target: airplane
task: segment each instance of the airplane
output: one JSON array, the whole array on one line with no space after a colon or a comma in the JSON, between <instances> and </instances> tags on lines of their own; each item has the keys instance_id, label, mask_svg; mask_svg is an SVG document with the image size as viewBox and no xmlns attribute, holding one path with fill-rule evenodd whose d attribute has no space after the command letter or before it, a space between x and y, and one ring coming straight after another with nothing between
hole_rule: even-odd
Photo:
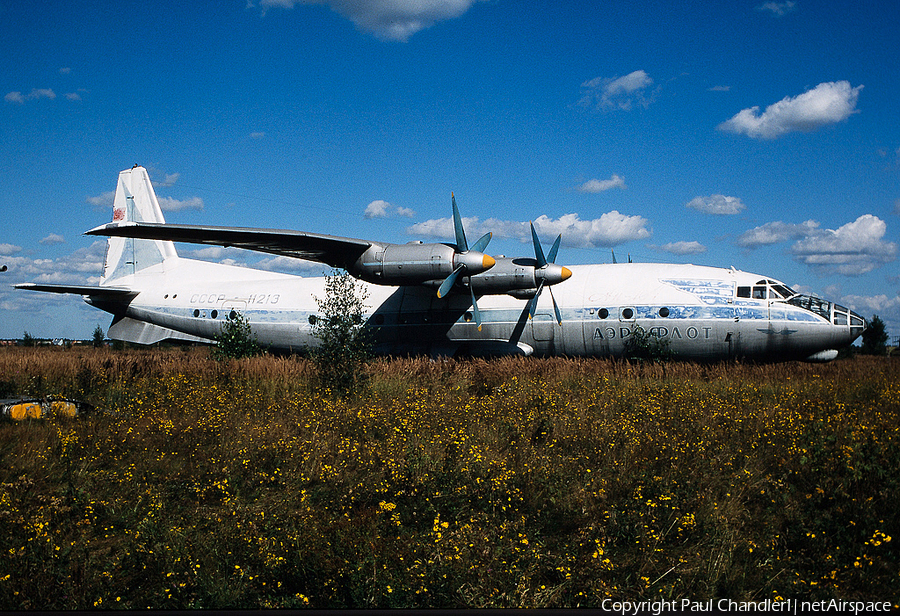
<instances>
[{"instance_id":1,"label":"airplane","mask_svg":"<svg viewBox=\"0 0 900 616\"><path fill-rule=\"evenodd\" d=\"M113 314L108 338L147 345L167 340L213 344L226 319L242 314L262 347L300 353L319 344L312 331L319 311L315 297L324 297L325 278L296 276L178 257L173 241L240 248L308 260L343 269L356 278L367 292L366 323L372 334L374 352L381 354L447 356L489 356L506 355L623 357L640 331L663 345L674 359L701 361L745 358L750 360L828 362L867 328L865 318L834 302L799 293L774 278L733 269L683 264L620 263L562 266L555 263L562 237L558 237L546 255L532 224L534 257L511 258L486 255L490 232L469 247L455 199L452 194L455 243L388 243L287 230L166 224L147 171L138 165L120 172L113 207L113 221L85 233L108 237L105 267L98 286L21 283L18 289L81 295L88 304Z\"/></svg>"}]
</instances>

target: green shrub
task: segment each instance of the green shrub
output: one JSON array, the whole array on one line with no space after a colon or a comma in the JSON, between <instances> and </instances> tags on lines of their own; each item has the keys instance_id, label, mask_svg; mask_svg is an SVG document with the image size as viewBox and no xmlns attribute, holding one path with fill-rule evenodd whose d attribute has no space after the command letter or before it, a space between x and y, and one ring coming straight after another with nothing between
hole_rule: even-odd
<instances>
[{"instance_id":1,"label":"green shrub","mask_svg":"<svg viewBox=\"0 0 900 616\"><path fill-rule=\"evenodd\" d=\"M255 356L261 354L262 350L252 332L247 318L239 312L233 311L226 317L220 334L216 338L215 356L219 358L241 358Z\"/></svg>"},{"instance_id":2,"label":"green shrub","mask_svg":"<svg viewBox=\"0 0 900 616\"><path fill-rule=\"evenodd\" d=\"M324 298L315 298L321 314L317 315L313 327L313 335L319 339L319 345L310 352L315 365L320 386L338 395L356 393L366 380L364 369L372 354L370 337L364 329L364 302L367 296L362 284L348 274L335 271L331 276L326 276Z\"/></svg>"}]
</instances>

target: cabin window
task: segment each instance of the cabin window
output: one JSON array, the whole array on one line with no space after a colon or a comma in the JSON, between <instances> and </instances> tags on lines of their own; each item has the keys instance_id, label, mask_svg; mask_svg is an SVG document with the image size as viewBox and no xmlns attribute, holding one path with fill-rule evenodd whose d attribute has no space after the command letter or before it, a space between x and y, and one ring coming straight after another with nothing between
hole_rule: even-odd
<instances>
[{"instance_id":1,"label":"cabin window","mask_svg":"<svg viewBox=\"0 0 900 616\"><path fill-rule=\"evenodd\" d=\"M752 299L767 299L767 286L754 286L752 293Z\"/></svg>"},{"instance_id":2,"label":"cabin window","mask_svg":"<svg viewBox=\"0 0 900 616\"><path fill-rule=\"evenodd\" d=\"M193 315L195 318L200 316L200 312L199 309L195 309L193 312Z\"/></svg>"},{"instance_id":3,"label":"cabin window","mask_svg":"<svg viewBox=\"0 0 900 616\"><path fill-rule=\"evenodd\" d=\"M237 318L237 312L233 310L230 312L228 316L229 319L234 320Z\"/></svg>"},{"instance_id":4,"label":"cabin window","mask_svg":"<svg viewBox=\"0 0 900 616\"><path fill-rule=\"evenodd\" d=\"M659 316L665 318L669 316L670 312L670 310L666 307L661 307L658 312Z\"/></svg>"},{"instance_id":5,"label":"cabin window","mask_svg":"<svg viewBox=\"0 0 900 616\"><path fill-rule=\"evenodd\" d=\"M624 308L621 313L623 319L629 320L633 318L634 316L634 310L631 308Z\"/></svg>"},{"instance_id":6,"label":"cabin window","mask_svg":"<svg viewBox=\"0 0 900 616\"><path fill-rule=\"evenodd\" d=\"M609 313L608 309L602 308L598 310L598 316L600 319L604 319L608 318L609 314Z\"/></svg>"},{"instance_id":7,"label":"cabin window","mask_svg":"<svg viewBox=\"0 0 900 616\"><path fill-rule=\"evenodd\" d=\"M217 319L218 315L217 309L216 311L215 309L211 311L210 315L212 319Z\"/></svg>"},{"instance_id":8,"label":"cabin window","mask_svg":"<svg viewBox=\"0 0 900 616\"><path fill-rule=\"evenodd\" d=\"M737 298L751 298L751 287L747 286L739 286L737 289Z\"/></svg>"},{"instance_id":9,"label":"cabin window","mask_svg":"<svg viewBox=\"0 0 900 616\"><path fill-rule=\"evenodd\" d=\"M308 317L308 321L310 325L316 325L317 321L317 319L316 315L311 315Z\"/></svg>"},{"instance_id":10,"label":"cabin window","mask_svg":"<svg viewBox=\"0 0 900 616\"><path fill-rule=\"evenodd\" d=\"M464 318L463 316L465 322L468 323L472 322L473 318L473 317L472 313L467 311L464 315Z\"/></svg>"}]
</instances>

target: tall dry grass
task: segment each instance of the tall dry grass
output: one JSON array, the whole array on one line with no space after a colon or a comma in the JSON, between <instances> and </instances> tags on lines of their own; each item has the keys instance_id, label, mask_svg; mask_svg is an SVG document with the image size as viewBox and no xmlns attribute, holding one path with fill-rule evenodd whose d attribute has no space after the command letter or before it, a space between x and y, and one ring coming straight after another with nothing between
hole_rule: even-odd
<instances>
[{"instance_id":1,"label":"tall dry grass","mask_svg":"<svg viewBox=\"0 0 900 616\"><path fill-rule=\"evenodd\" d=\"M347 607L595 607L605 598L844 598L897 600L900 590L896 504L900 498L899 390L897 362L866 357L824 365L636 364L598 360L513 358L465 361L379 360L369 364L369 395L341 400L314 389L310 363L290 356L216 362L201 349L117 353L107 350L8 349L0 351L0 386L15 394L78 396L101 409L90 417L0 424L0 544L6 557L0 567L0 609Z\"/></svg>"}]
</instances>

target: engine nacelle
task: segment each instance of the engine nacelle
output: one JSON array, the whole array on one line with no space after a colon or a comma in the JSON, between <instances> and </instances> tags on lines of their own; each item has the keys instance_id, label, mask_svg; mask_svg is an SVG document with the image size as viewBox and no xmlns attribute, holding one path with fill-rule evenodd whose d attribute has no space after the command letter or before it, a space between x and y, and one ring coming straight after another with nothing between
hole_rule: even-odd
<instances>
[{"instance_id":1,"label":"engine nacelle","mask_svg":"<svg viewBox=\"0 0 900 616\"><path fill-rule=\"evenodd\" d=\"M498 257L494 266L484 273L471 277L470 284L476 295L488 295L507 294L522 299L528 299L533 297L541 280L547 285L553 285L568 279L571 275L571 271L565 267L550 263L541 268L537 268L537 260L530 258L512 258Z\"/></svg>"},{"instance_id":2,"label":"engine nacelle","mask_svg":"<svg viewBox=\"0 0 900 616\"><path fill-rule=\"evenodd\" d=\"M356 277L375 284L396 285L430 284L437 286L453 272L456 267L464 264L466 275L481 273L492 267L495 259L480 252L471 250L460 253L451 245L439 243L428 243L415 242L407 244L376 244L367 249L348 270Z\"/></svg>"}]
</instances>

